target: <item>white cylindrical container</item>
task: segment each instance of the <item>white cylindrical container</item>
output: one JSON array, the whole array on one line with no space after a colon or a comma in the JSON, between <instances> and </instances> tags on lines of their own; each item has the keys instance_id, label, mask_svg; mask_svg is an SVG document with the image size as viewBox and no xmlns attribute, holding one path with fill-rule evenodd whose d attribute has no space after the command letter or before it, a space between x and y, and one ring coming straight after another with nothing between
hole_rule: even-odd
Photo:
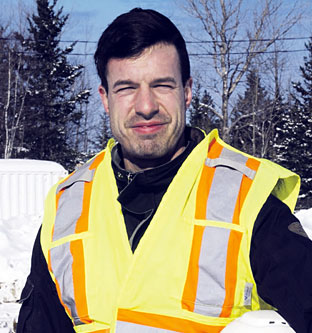
<instances>
[{"instance_id":1,"label":"white cylindrical container","mask_svg":"<svg viewBox=\"0 0 312 333\"><path fill-rule=\"evenodd\" d=\"M54 184L60 179L66 176L68 173L60 164L50 161L31 160L23 159L0 159L0 219L6 220L16 216L31 216L43 214L44 200L50 188Z\"/></svg>"}]
</instances>

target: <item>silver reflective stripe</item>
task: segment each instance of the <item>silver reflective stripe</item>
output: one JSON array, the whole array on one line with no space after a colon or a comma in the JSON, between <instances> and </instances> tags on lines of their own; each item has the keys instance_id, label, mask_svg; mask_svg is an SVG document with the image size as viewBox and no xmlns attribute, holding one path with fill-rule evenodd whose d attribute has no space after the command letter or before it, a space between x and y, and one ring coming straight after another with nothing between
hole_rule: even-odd
<instances>
[{"instance_id":1,"label":"silver reflective stripe","mask_svg":"<svg viewBox=\"0 0 312 333\"><path fill-rule=\"evenodd\" d=\"M225 278L226 262L228 242L230 231L229 229L207 226L204 231L201 248L199 262L199 270L197 290L194 311L196 313L204 315L217 317L220 315L225 297Z\"/></svg>"},{"instance_id":2,"label":"silver reflective stripe","mask_svg":"<svg viewBox=\"0 0 312 333\"><path fill-rule=\"evenodd\" d=\"M211 220L229 222L231 224L240 188L243 175L241 172L231 168L222 166L216 167L207 202L206 215L206 219ZM221 153L220 157L238 162L241 164L245 164L248 158L242 155L224 148Z\"/></svg>"},{"instance_id":3,"label":"silver reflective stripe","mask_svg":"<svg viewBox=\"0 0 312 333\"><path fill-rule=\"evenodd\" d=\"M84 188L85 182L77 182L67 189L61 195L58 204L54 228L53 237L53 241L57 240L64 237L75 233L76 224L82 212L83 202Z\"/></svg>"},{"instance_id":4,"label":"silver reflective stripe","mask_svg":"<svg viewBox=\"0 0 312 333\"><path fill-rule=\"evenodd\" d=\"M64 182L60 184L57 188L56 193L59 193L61 190L66 189L61 195L58 204L55 221L53 236L52 240L55 241L62 238L75 233L76 228L76 224L82 212L84 191L84 186L85 182L92 182L94 175L94 170L89 170L89 166L94 161L92 160L84 165L74 173Z\"/></svg>"},{"instance_id":5,"label":"silver reflective stripe","mask_svg":"<svg viewBox=\"0 0 312 333\"><path fill-rule=\"evenodd\" d=\"M167 332L170 333L175 332L175 331L158 328L132 323L120 321L117 321L116 326L116 333L155 333L159 332L163 333Z\"/></svg>"},{"instance_id":6,"label":"silver reflective stripe","mask_svg":"<svg viewBox=\"0 0 312 333\"><path fill-rule=\"evenodd\" d=\"M79 320L76 307L74 295L73 275L72 268L73 258L70 249L70 243L67 242L50 250L52 270L56 279L58 282L60 289L62 300L66 306L70 309L72 318L73 318L75 325L85 324Z\"/></svg>"},{"instance_id":7,"label":"silver reflective stripe","mask_svg":"<svg viewBox=\"0 0 312 333\"><path fill-rule=\"evenodd\" d=\"M213 158L215 159L206 158L205 164L209 167L223 166L227 166L237 170L241 172L241 173L245 175L252 180L254 179L256 172L245 165L235 161L223 158L219 157L221 158Z\"/></svg>"},{"instance_id":8,"label":"silver reflective stripe","mask_svg":"<svg viewBox=\"0 0 312 333\"><path fill-rule=\"evenodd\" d=\"M84 165L79 169L72 174L69 178L60 184L59 185L57 188L56 193L57 193L61 190L71 186L73 184L77 182L88 182L92 181L94 174L94 170L89 170L90 163L94 161L92 159L90 162Z\"/></svg>"},{"instance_id":9,"label":"silver reflective stripe","mask_svg":"<svg viewBox=\"0 0 312 333\"><path fill-rule=\"evenodd\" d=\"M230 229L206 226L204 230L199 259L199 269L197 290L194 309L194 312L204 315L218 317L221 313L226 294L225 287L226 265L228 244L230 233ZM219 159L214 163L216 167L209 194L206 207L206 219L211 220L232 223L235 208L241 185L244 168L248 158L242 155L227 149L223 148Z\"/></svg>"}]
</instances>

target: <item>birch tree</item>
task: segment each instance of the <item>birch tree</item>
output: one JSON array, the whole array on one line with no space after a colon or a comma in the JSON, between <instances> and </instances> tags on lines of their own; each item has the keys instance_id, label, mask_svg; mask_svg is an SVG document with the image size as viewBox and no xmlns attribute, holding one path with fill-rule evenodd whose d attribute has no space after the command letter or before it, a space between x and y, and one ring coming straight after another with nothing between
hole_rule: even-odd
<instances>
[{"instance_id":1,"label":"birch tree","mask_svg":"<svg viewBox=\"0 0 312 333\"><path fill-rule=\"evenodd\" d=\"M24 116L25 100L27 93L27 78L22 78L21 73L24 63L23 51L18 41L14 40L13 34L4 34L3 28L1 32L0 57L0 68L2 84L0 91L0 125L1 135L0 133L1 142L0 146L1 150L0 154L2 158L9 158L14 157L21 147L21 143L23 140L23 122Z\"/></svg>"},{"instance_id":2,"label":"birch tree","mask_svg":"<svg viewBox=\"0 0 312 333\"><path fill-rule=\"evenodd\" d=\"M6 102L3 109L4 119L5 138L4 151L4 158L7 159L11 157L13 150L17 131L20 129L22 116L24 108L26 93L27 95L26 87L28 82L21 82L18 75L21 68L22 62L22 57L20 53L16 55L9 49L7 54L8 58L7 59L8 63L7 70L7 95Z\"/></svg>"},{"instance_id":3,"label":"birch tree","mask_svg":"<svg viewBox=\"0 0 312 333\"><path fill-rule=\"evenodd\" d=\"M217 89L220 96L220 107L214 110L215 115L220 118L220 133L225 141L229 141L231 128L230 101L248 69L258 55L267 52L276 41L286 36L287 34L301 18L301 14L297 11L295 6L285 13L283 6L282 0L267 0L250 2L242 0L185 0L185 8L190 15L199 21L203 29L203 35L197 37L198 41L208 36L208 40L201 44L201 49L206 54L211 56L213 69L217 75L219 83Z\"/></svg>"}]
</instances>

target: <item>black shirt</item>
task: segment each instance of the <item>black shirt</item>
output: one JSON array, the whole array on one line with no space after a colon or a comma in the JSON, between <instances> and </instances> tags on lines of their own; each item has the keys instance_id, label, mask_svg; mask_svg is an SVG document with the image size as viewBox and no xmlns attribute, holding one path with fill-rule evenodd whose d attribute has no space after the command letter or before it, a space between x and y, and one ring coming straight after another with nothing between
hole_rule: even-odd
<instances>
[{"instance_id":1,"label":"black shirt","mask_svg":"<svg viewBox=\"0 0 312 333\"><path fill-rule=\"evenodd\" d=\"M122 168L122 160L121 153L118 149L118 145L114 147L112 153L112 167L114 172L119 193L117 200L120 202L130 244L133 252L136 248L141 238L146 230L156 211L164 194L180 167L197 143L197 141L189 140L185 149L180 155L173 160L160 166L140 172L134 174Z\"/></svg>"}]
</instances>

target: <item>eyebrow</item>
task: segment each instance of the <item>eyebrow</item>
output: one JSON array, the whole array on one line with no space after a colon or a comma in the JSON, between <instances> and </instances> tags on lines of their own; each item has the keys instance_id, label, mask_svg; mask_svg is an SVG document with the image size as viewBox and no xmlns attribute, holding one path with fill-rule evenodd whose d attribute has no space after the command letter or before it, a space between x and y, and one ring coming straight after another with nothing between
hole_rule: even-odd
<instances>
[{"instance_id":1,"label":"eyebrow","mask_svg":"<svg viewBox=\"0 0 312 333\"><path fill-rule=\"evenodd\" d=\"M152 81L152 84L170 83L172 83L176 85L177 84L176 80L172 77L165 77L163 78L159 78L155 80Z\"/></svg>"}]
</instances>

